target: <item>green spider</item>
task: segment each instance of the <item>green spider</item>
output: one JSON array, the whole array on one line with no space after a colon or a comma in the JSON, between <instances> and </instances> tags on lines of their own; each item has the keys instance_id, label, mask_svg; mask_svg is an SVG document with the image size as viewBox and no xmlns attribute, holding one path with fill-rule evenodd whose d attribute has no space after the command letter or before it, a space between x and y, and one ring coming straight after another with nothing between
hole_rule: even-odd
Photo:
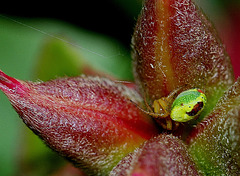
<instances>
[{"instance_id":1,"label":"green spider","mask_svg":"<svg viewBox=\"0 0 240 176\"><path fill-rule=\"evenodd\" d=\"M173 121L176 129L178 127L180 122L187 122L198 117L206 105L207 99L205 95L201 89L195 88L184 91L177 95L178 91L179 93L180 88L174 91L167 96L154 101L152 105L153 109L147 104L145 99L145 101L146 105L149 111L146 111L140 108L143 112L157 119L164 119L166 120L165 124L164 121L159 121L160 124L164 129L171 130L173 129Z\"/></svg>"}]
</instances>

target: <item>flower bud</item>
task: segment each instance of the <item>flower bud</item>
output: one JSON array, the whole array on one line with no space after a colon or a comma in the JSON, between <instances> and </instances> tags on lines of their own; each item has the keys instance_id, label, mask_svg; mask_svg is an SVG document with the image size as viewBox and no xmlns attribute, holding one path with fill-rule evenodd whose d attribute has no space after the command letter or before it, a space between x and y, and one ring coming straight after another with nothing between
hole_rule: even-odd
<instances>
[{"instance_id":1,"label":"flower bud","mask_svg":"<svg viewBox=\"0 0 240 176\"><path fill-rule=\"evenodd\" d=\"M233 84L234 78L229 57L226 52L224 47L217 35L212 25L194 3L190 0L147 0L137 22L132 41L134 70L135 78L143 93L150 103L157 99L164 97L177 88L186 85L191 88L198 87L204 91L209 101L205 109L208 113L214 107L217 101L228 87Z\"/></svg>"}]
</instances>

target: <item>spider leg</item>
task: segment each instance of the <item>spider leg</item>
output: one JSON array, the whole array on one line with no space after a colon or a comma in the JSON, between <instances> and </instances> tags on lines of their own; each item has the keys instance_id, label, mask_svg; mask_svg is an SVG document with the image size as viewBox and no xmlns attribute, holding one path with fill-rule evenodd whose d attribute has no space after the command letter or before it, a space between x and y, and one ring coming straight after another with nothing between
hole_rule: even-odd
<instances>
[{"instance_id":1,"label":"spider leg","mask_svg":"<svg viewBox=\"0 0 240 176\"><path fill-rule=\"evenodd\" d=\"M180 123L175 121L175 128L177 129L179 127Z\"/></svg>"},{"instance_id":2,"label":"spider leg","mask_svg":"<svg viewBox=\"0 0 240 176\"><path fill-rule=\"evenodd\" d=\"M169 116L169 114L163 113L157 113L145 111L144 110L142 111L149 115L156 118L163 119Z\"/></svg>"},{"instance_id":3,"label":"spider leg","mask_svg":"<svg viewBox=\"0 0 240 176\"><path fill-rule=\"evenodd\" d=\"M158 122L163 129L167 129L167 125L163 122Z\"/></svg>"},{"instance_id":4,"label":"spider leg","mask_svg":"<svg viewBox=\"0 0 240 176\"><path fill-rule=\"evenodd\" d=\"M147 102L145 95L144 98L144 102L147 108L150 112L153 112L153 110L149 105Z\"/></svg>"},{"instance_id":5,"label":"spider leg","mask_svg":"<svg viewBox=\"0 0 240 176\"><path fill-rule=\"evenodd\" d=\"M172 91L165 99L165 101L170 102L171 102L172 105L172 103L177 96L179 91L186 87L188 85L184 85L182 86L181 86Z\"/></svg>"},{"instance_id":6,"label":"spider leg","mask_svg":"<svg viewBox=\"0 0 240 176\"><path fill-rule=\"evenodd\" d=\"M156 113L160 113L162 111L164 112L162 113L169 114L170 109L169 111L169 105L165 98L161 98L161 99L154 101L153 108L154 106L154 110Z\"/></svg>"},{"instance_id":7,"label":"spider leg","mask_svg":"<svg viewBox=\"0 0 240 176\"><path fill-rule=\"evenodd\" d=\"M168 118L166 120L166 129L168 130L172 130L172 120Z\"/></svg>"},{"instance_id":8,"label":"spider leg","mask_svg":"<svg viewBox=\"0 0 240 176\"><path fill-rule=\"evenodd\" d=\"M146 114L147 114L153 117L158 118L166 118L169 114L164 113L160 113L150 112L143 109L134 102L131 100L129 101L134 104L137 108Z\"/></svg>"},{"instance_id":9,"label":"spider leg","mask_svg":"<svg viewBox=\"0 0 240 176\"><path fill-rule=\"evenodd\" d=\"M157 122L163 129L171 131L172 129L173 131L173 121L169 118L167 118L163 121L157 121Z\"/></svg>"},{"instance_id":10,"label":"spider leg","mask_svg":"<svg viewBox=\"0 0 240 176\"><path fill-rule=\"evenodd\" d=\"M183 86L181 86L176 89L170 93L167 97L162 97L161 99L154 101L154 112L159 112L161 110L168 114L170 114L171 108L171 106L173 102L177 96L180 90L181 90L185 87L187 86L185 85Z\"/></svg>"},{"instance_id":11,"label":"spider leg","mask_svg":"<svg viewBox=\"0 0 240 176\"><path fill-rule=\"evenodd\" d=\"M166 98L166 101L170 102L170 101L174 102L173 101L177 96L179 92L180 91L185 88L187 88L187 86L189 85L185 84L181 86L172 91Z\"/></svg>"}]
</instances>

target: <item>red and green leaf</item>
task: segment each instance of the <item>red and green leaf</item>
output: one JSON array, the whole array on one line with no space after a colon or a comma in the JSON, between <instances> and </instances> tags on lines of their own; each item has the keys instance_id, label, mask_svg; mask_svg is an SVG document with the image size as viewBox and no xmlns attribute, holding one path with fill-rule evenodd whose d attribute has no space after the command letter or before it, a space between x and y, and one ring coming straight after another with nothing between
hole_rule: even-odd
<instances>
[{"instance_id":1,"label":"red and green leaf","mask_svg":"<svg viewBox=\"0 0 240 176\"><path fill-rule=\"evenodd\" d=\"M133 48L134 70L136 80L144 95L148 98L150 102L165 96L178 87L184 86L201 88L205 93L209 101L206 106L203 116L210 112L224 92L229 86L233 84L234 78L231 63L223 45L217 35L212 24L207 19L198 7L190 0L147 0L138 20L133 37L132 44Z\"/></svg>"},{"instance_id":2,"label":"red and green leaf","mask_svg":"<svg viewBox=\"0 0 240 176\"><path fill-rule=\"evenodd\" d=\"M217 104L212 113L202 122L193 130L189 137L188 141L189 145L189 149L195 161L201 172L205 175L240 175L240 158L239 160L240 152L240 115L239 117L240 109L240 80L238 80L224 95Z\"/></svg>"},{"instance_id":3,"label":"red and green leaf","mask_svg":"<svg viewBox=\"0 0 240 176\"><path fill-rule=\"evenodd\" d=\"M187 151L187 147L183 143L182 141L175 137L171 135L162 134L148 141L137 150L132 153L123 159L113 170L110 175L113 176L118 176L122 175L127 176L158 176L179 175L199 175L194 163L191 158L191 157Z\"/></svg>"},{"instance_id":4,"label":"red and green leaf","mask_svg":"<svg viewBox=\"0 0 240 176\"><path fill-rule=\"evenodd\" d=\"M0 71L0 88L7 96L25 124L49 146L60 154L72 161L77 166L86 169L88 173L97 174L106 174L127 154L131 152L145 141L156 135L158 131L153 121L138 109L132 101L139 104L142 100L138 93L133 90L121 85L107 79L95 77L87 77L63 78L47 82L34 83L17 80L6 75Z\"/></svg>"}]
</instances>

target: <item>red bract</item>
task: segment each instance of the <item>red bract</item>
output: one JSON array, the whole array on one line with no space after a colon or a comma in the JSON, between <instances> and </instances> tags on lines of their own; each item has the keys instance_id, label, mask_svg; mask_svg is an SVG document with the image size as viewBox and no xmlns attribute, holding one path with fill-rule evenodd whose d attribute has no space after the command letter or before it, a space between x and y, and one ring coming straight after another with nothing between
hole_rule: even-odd
<instances>
[{"instance_id":1,"label":"red bract","mask_svg":"<svg viewBox=\"0 0 240 176\"><path fill-rule=\"evenodd\" d=\"M90 175L108 175L113 167L116 166L111 173L113 175L146 176L151 175L157 176L164 175L240 175L240 115L240 85L239 80L234 84L234 78L229 58L212 25L191 0L146 0L145 4L137 23L132 42L134 63L133 67L137 85L143 95L141 96L133 89L104 78L83 76L74 78L63 78L47 82L34 83L17 80L0 72L0 88L8 97L14 107L28 127L44 140L48 146L70 160L78 167L85 169L86 173ZM155 100L168 96L174 90L188 89L189 88L200 88L206 94L207 102L204 110L195 126L190 123L185 123L179 126L179 130L172 134L160 131L150 117L144 113L144 106L142 97L151 105Z\"/></svg>"},{"instance_id":2,"label":"red bract","mask_svg":"<svg viewBox=\"0 0 240 176\"><path fill-rule=\"evenodd\" d=\"M7 95L13 106L28 127L35 133L42 138L45 143L65 157L72 161L76 166L86 168L88 173L97 174L101 174L108 173L111 169L120 159L133 150L146 140L157 134L158 131L151 119L146 117L131 101L133 101L138 104L142 101L141 97L135 91L124 86L115 83L107 79L88 77L64 78L44 83L36 83L19 81L6 75L0 71L0 89Z\"/></svg>"},{"instance_id":3,"label":"red bract","mask_svg":"<svg viewBox=\"0 0 240 176\"><path fill-rule=\"evenodd\" d=\"M203 90L209 99L213 99L207 105L205 114L209 112L215 105L217 101L228 87L233 84L234 78L229 57L226 52L212 25L193 2L190 0L148 0L145 4L137 23L133 37L132 44L133 48L134 70L136 80L144 95L151 103L155 100L166 96L175 89L180 86L189 85L189 87L197 87Z\"/></svg>"},{"instance_id":4,"label":"red bract","mask_svg":"<svg viewBox=\"0 0 240 176\"><path fill-rule=\"evenodd\" d=\"M171 175L192 175L196 176L199 175L194 163L189 155L187 151L187 147L183 144L181 140L171 135L162 134L148 141L139 149L135 151L130 155L123 159L119 165L113 169L110 175L113 176L125 175L138 176L144 176Z\"/></svg>"}]
</instances>

